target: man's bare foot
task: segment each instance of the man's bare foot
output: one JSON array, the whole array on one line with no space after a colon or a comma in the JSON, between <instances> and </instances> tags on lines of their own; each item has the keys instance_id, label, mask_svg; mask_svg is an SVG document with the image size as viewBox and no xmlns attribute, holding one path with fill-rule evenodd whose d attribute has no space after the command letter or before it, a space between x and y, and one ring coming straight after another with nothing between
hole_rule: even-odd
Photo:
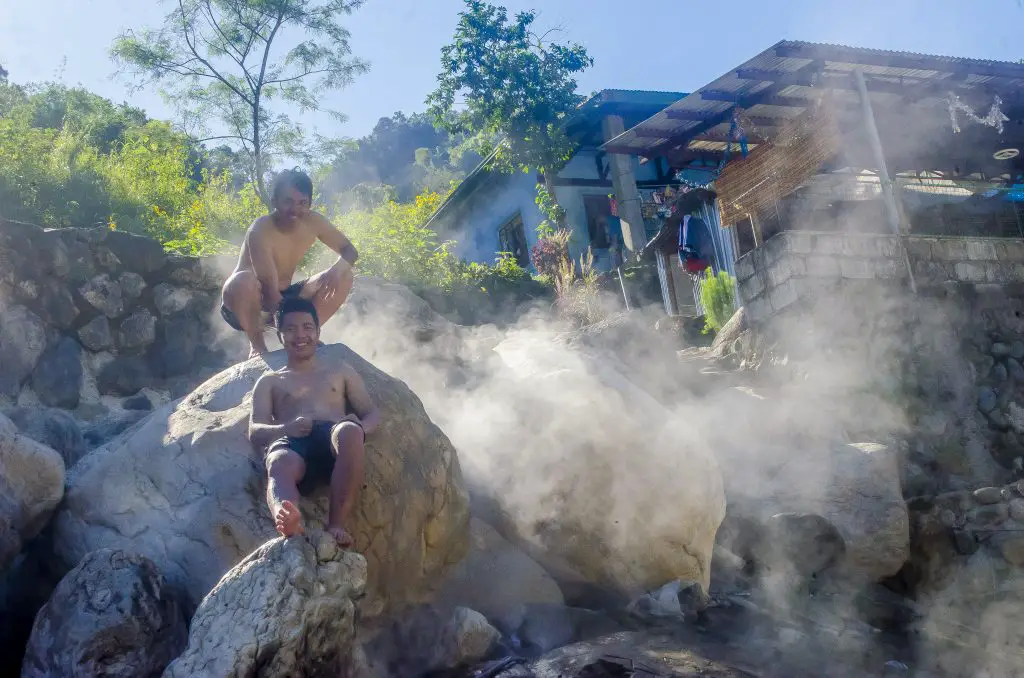
<instances>
[{"instance_id":1,"label":"man's bare foot","mask_svg":"<svg viewBox=\"0 0 1024 678\"><path fill-rule=\"evenodd\" d=\"M279 533L286 537L304 533L302 522L301 512L292 502L285 500L277 508L274 515L275 527Z\"/></svg>"},{"instance_id":2,"label":"man's bare foot","mask_svg":"<svg viewBox=\"0 0 1024 678\"><path fill-rule=\"evenodd\" d=\"M349 548L354 544L354 540L350 534L343 528L339 526L327 526L326 531L333 536L334 536L341 548Z\"/></svg>"}]
</instances>

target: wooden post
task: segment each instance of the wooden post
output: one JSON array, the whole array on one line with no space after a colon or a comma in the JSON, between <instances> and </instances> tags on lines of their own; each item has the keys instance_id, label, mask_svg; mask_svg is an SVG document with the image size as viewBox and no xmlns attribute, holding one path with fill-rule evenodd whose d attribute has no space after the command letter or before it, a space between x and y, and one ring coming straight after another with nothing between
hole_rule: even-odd
<instances>
[{"instance_id":1,"label":"wooden post","mask_svg":"<svg viewBox=\"0 0 1024 678\"><path fill-rule=\"evenodd\" d=\"M891 230L896 237L908 275L909 282L912 293L917 294L916 283L900 224L900 218L895 189L888 172L881 143L863 73L858 67L853 73L861 103L862 111L869 142L878 168L887 219Z\"/></svg>"}]
</instances>

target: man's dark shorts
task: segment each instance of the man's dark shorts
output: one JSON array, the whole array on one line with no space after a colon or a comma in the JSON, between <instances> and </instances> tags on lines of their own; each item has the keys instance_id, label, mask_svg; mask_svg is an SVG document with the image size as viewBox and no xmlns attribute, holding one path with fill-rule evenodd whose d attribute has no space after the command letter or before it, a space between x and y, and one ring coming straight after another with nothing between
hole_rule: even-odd
<instances>
[{"instance_id":1,"label":"man's dark shorts","mask_svg":"<svg viewBox=\"0 0 1024 678\"><path fill-rule=\"evenodd\" d=\"M222 303L220 311L223 319L234 329L242 332L242 328L238 321L237 317L234 312L229 309ZM281 291L282 297L286 298L299 296L308 280L304 279L290 285L285 289Z\"/></svg>"},{"instance_id":2,"label":"man's dark shorts","mask_svg":"<svg viewBox=\"0 0 1024 678\"><path fill-rule=\"evenodd\" d=\"M301 494L307 494L321 485L329 482L334 469L335 457L332 449L331 434L336 422L315 420L308 436L297 438L286 436L273 441L268 448L268 454L280 449L291 450L300 456L306 464L306 470L303 478L298 487Z\"/></svg>"}]
</instances>

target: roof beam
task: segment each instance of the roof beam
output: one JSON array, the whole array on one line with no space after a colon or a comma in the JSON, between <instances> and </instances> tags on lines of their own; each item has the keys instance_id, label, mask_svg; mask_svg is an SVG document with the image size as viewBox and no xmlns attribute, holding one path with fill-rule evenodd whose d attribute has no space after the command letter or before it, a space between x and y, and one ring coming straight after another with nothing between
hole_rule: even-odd
<instances>
[{"instance_id":1,"label":"roof beam","mask_svg":"<svg viewBox=\"0 0 1024 678\"><path fill-rule=\"evenodd\" d=\"M773 84L754 94L741 97L735 104L720 112L710 115L694 126L682 132L690 138L701 134L730 119L733 111L737 107L746 109L758 104L766 98L777 95L784 86L777 83ZM680 146L680 142L671 139L644 152L643 154L652 157L661 154L667 149ZM821 62L811 62L797 71L794 75L805 77L823 67ZM670 109L665 111L668 117L672 117L677 111Z\"/></svg>"},{"instance_id":2,"label":"roof beam","mask_svg":"<svg viewBox=\"0 0 1024 678\"><path fill-rule=\"evenodd\" d=\"M814 103L815 99L811 97L789 96L769 96L759 102L759 105L764 105L780 107L799 108L805 108ZM740 101L744 94L717 90L708 90L699 92L702 99L710 101L719 101L733 103Z\"/></svg>"},{"instance_id":3,"label":"roof beam","mask_svg":"<svg viewBox=\"0 0 1024 678\"><path fill-rule=\"evenodd\" d=\"M1024 65L958 58L940 58L840 46L785 42L775 48L776 56L783 58L803 58L827 62L884 67L934 71L1019 79L1024 78Z\"/></svg>"},{"instance_id":4,"label":"roof beam","mask_svg":"<svg viewBox=\"0 0 1024 678\"><path fill-rule=\"evenodd\" d=\"M796 73L757 69L739 69L735 72L738 78L763 82L771 82L780 87L799 86L823 89L838 89L851 90L855 89L852 73L842 72ZM909 87L927 83L915 78L904 81L901 77L900 81L884 80L875 77L866 80L867 89L872 92L896 94L904 94Z\"/></svg>"}]
</instances>

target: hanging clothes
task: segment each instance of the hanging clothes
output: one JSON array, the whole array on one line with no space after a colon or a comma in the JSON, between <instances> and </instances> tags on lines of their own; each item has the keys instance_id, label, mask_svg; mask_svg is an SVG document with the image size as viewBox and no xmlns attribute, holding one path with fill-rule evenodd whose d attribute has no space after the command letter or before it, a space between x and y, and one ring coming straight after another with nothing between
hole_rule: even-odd
<instances>
[{"instance_id":1,"label":"hanging clothes","mask_svg":"<svg viewBox=\"0 0 1024 678\"><path fill-rule=\"evenodd\" d=\"M700 219L685 214L679 223L678 255L680 266L691 275L698 274L710 267L709 254L714 252L714 243L710 241L707 224Z\"/></svg>"}]
</instances>

